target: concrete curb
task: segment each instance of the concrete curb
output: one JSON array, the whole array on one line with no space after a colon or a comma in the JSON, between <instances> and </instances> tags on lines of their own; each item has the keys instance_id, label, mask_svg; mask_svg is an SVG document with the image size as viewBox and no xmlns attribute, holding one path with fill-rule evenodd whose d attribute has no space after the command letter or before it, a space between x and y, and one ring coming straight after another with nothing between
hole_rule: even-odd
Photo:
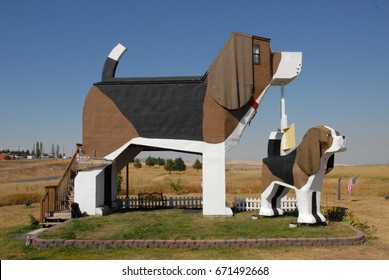
<instances>
[{"instance_id":1,"label":"concrete curb","mask_svg":"<svg viewBox=\"0 0 389 280\"><path fill-rule=\"evenodd\" d=\"M355 231L355 235L350 237L330 238L269 238L247 239L208 240L84 240L42 239L37 236L41 231L28 233L26 244L35 248L42 249L53 247L58 247L73 246L77 248L103 249L110 248L123 248L127 247L140 248L187 248L191 249L196 248L245 248L261 246L326 246L354 246L363 244L365 241L365 235L359 230L348 224L343 223L348 227Z\"/></svg>"}]
</instances>

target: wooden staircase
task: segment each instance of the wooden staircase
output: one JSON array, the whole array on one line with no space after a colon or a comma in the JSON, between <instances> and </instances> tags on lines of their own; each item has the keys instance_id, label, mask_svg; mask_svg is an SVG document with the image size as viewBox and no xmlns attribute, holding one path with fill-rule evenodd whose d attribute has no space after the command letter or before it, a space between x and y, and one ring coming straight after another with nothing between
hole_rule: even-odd
<instances>
[{"instance_id":1,"label":"wooden staircase","mask_svg":"<svg viewBox=\"0 0 389 280\"><path fill-rule=\"evenodd\" d=\"M71 219L71 214L70 210L65 210L61 211L57 211L45 214L44 221L40 223L40 226L43 227L50 227L64 222L70 219Z\"/></svg>"},{"instance_id":2,"label":"wooden staircase","mask_svg":"<svg viewBox=\"0 0 389 280\"><path fill-rule=\"evenodd\" d=\"M72 218L71 215L71 205L74 201L74 178L72 178L68 184L67 189L67 190L64 195L59 198L57 207L53 211L45 212L43 218L40 223L41 227L50 227L66 221Z\"/></svg>"},{"instance_id":3,"label":"wooden staircase","mask_svg":"<svg viewBox=\"0 0 389 280\"><path fill-rule=\"evenodd\" d=\"M45 187L45 193L41 200L41 206L40 223L41 227L49 227L65 221L71 219L71 205L74 201L74 179L78 173L77 166L77 158L79 147L68 165L63 175L60 180L58 185Z\"/></svg>"}]
</instances>

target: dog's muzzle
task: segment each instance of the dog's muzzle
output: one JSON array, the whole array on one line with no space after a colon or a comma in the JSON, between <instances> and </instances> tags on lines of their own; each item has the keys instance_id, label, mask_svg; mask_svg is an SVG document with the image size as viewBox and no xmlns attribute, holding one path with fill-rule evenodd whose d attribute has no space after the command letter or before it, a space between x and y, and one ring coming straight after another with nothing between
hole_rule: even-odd
<instances>
[{"instance_id":1,"label":"dog's muzzle","mask_svg":"<svg viewBox=\"0 0 389 280\"><path fill-rule=\"evenodd\" d=\"M328 152L342 152L347 150L347 138L344 136L333 136L333 142L331 146L327 151Z\"/></svg>"}]
</instances>

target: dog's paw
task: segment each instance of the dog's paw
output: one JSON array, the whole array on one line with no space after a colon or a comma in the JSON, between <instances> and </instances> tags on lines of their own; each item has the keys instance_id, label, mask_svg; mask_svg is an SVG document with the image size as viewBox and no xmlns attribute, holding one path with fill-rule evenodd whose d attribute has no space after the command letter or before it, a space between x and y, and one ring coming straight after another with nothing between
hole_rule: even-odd
<instances>
[{"instance_id":1,"label":"dog's paw","mask_svg":"<svg viewBox=\"0 0 389 280\"><path fill-rule=\"evenodd\" d=\"M326 221L325 217L320 213L317 213L316 218L314 215L310 214L301 215L299 214L297 221L298 223L307 224L318 224L322 223Z\"/></svg>"},{"instance_id":2,"label":"dog's paw","mask_svg":"<svg viewBox=\"0 0 389 280\"><path fill-rule=\"evenodd\" d=\"M277 208L276 207L275 212L273 208L271 208L261 207L259 213L260 216L279 216L283 215L283 210L279 208Z\"/></svg>"}]
</instances>

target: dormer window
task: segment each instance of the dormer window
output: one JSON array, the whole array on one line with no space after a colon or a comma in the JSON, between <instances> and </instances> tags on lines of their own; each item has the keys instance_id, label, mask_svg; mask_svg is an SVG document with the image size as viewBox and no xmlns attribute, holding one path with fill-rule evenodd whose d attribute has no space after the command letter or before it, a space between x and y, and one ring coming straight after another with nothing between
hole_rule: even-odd
<instances>
[{"instance_id":1,"label":"dormer window","mask_svg":"<svg viewBox=\"0 0 389 280\"><path fill-rule=\"evenodd\" d=\"M253 44L253 63L256 64L261 64L260 55L260 45L256 44Z\"/></svg>"}]
</instances>

